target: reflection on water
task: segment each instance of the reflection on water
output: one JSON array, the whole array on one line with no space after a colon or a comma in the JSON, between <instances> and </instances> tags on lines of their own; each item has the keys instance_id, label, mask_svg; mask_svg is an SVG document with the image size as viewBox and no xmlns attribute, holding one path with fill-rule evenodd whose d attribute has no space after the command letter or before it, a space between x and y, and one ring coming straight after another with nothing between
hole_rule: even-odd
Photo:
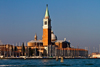
<instances>
[{"instance_id":1,"label":"reflection on water","mask_svg":"<svg viewBox=\"0 0 100 67\"><path fill-rule=\"evenodd\" d=\"M44 62L42 63L50 61L48 59L44 59L40 61Z\"/></svg>"},{"instance_id":2,"label":"reflection on water","mask_svg":"<svg viewBox=\"0 0 100 67\"><path fill-rule=\"evenodd\" d=\"M44 59L40 61L44 64L42 65L46 65L49 61L48 59Z\"/></svg>"},{"instance_id":3,"label":"reflection on water","mask_svg":"<svg viewBox=\"0 0 100 67\"><path fill-rule=\"evenodd\" d=\"M0 67L49 67L47 66L52 67L67 67L65 66L70 67L99 67L100 66L100 62L99 64L100 60L98 59L64 59L64 62L62 63L60 62L60 58L57 62L56 59L25 59L27 60L21 59L9 59L7 60L0 60Z\"/></svg>"}]
</instances>

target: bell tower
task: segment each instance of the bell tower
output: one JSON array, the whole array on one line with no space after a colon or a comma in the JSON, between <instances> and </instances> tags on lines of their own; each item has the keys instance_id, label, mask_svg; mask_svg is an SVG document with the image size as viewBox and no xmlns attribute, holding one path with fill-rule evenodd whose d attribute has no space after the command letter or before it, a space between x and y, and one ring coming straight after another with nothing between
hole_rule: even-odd
<instances>
[{"instance_id":1,"label":"bell tower","mask_svg":"<svg viewBox=\"0 0 100 67\"><path fill-rule=\"evenodd\" d=\"M43 43L43 46L47 46L51 44L51 21L48 9L48 5L46 5L46 9L45 16L43 20L43 41L42 39Z\"/></svg>"}]
</instances>

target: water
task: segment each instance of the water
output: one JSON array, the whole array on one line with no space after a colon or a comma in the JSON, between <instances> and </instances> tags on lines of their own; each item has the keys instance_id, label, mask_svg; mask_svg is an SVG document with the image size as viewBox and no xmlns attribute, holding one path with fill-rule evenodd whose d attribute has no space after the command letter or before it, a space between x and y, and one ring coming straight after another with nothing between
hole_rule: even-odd
<instances>
[{"instance_id":1,"label":"water","mask_svg":"<svg viewBox=\"0 0 100 67\"><path fill-rule=\"evenodd\" d=\"M0 62L0 67L67 67L65 66L70 67L100 67L100 59L64 59L64 62L62 63L60 62L60 58L57 62L55 59L25 59L27 60L21 59L1 59Z\"/></svg>"}]
</instances>

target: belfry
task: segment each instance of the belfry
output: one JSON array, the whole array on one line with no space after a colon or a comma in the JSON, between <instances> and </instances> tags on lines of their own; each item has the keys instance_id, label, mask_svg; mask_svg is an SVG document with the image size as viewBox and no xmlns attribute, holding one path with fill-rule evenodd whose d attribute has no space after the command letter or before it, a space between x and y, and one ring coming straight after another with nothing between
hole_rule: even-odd
<instances>
[{"instance_id":1,"label":"belfry","mask_svg":"<svg viewBox=\"0 0 100 67\"><path fill-rule=\"evenodd\" d=\"M48 9L48 5L46 5L46 9L45 16L43 20L43 41L42 39L43 43L43 46L47 46L51 44L51 21Z\"/></svg>"}]
</instances>

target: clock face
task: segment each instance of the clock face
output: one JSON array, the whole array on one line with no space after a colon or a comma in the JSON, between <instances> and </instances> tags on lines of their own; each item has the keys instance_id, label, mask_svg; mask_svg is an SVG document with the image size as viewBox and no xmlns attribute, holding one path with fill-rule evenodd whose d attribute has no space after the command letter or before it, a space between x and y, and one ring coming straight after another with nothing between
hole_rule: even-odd
<instances>
[{"instance_id":1,"label":"clock face","mask_svg":"<svg viewBox=\"0 0 100 67\"><path fill-rule=\"evenodd\" d=\"M45 21L45 25L47 25L47 21Z\"/></svg>"}]
</instances>

